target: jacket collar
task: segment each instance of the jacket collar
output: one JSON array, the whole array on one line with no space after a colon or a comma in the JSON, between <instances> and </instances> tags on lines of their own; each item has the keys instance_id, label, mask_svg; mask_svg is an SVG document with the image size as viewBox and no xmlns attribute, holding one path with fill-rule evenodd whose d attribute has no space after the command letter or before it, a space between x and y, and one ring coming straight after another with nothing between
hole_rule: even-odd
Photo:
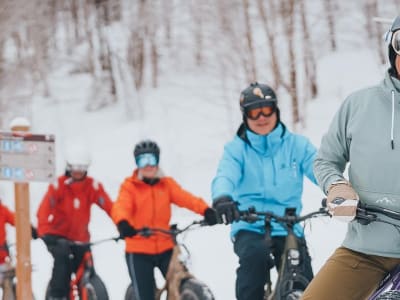
<instances>
[{"instance_id":1,"label":"jacket collar","mask_svg":"<svg viewBox=\"0 0 400 300\"><path fill-rule=\"evenodd\" d=\"M239 138L243 140L259 153L263 155L267 155L273 153L280 144L286 133L286 127L281 121L273 131L266 135L259 135L246 128L246 126L242 123L238 130L237 134Z\"/></svg>"}]
</instances>

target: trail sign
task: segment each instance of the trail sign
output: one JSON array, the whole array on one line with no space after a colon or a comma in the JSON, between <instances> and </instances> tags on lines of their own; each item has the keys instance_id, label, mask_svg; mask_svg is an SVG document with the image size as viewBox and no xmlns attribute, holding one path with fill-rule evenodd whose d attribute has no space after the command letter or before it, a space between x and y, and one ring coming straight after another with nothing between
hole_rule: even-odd
<instances>
[{"instance_id":1,"label":"trail sign","mask_svg":"<svg viewBox=\"0 0 400 300\"><path fill-rule=\"evenodd\" d=\"M26 132L4 132L0 131L0 180L8 180L16 182L45 181L52 182L55 178L55 139L54 135L46 135L34 134Z\"/></svg>"}]
</instances>

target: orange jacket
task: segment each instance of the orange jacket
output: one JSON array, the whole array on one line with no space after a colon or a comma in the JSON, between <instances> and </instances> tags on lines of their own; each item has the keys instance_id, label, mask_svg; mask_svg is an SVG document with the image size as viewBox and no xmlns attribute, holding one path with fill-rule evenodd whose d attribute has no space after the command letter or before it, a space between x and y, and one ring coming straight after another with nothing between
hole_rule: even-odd
<instances>
[{"instance_id":1,"label":"orange jacket","mask_svg":"<svg viewBox=\"0 0 400 300\"><path fill-rule=\"evenodd\" d=\"M6 231L6 226L5 226L7 223L12 225L15 226L15 214L4 205L0 202L0 264L4 263L7 256L9 255L7 246Z\"/></svg>"},{"instance_id":2,"label":"orange jacket","mask_svg":"<svg viewBox=\"0 0 400 300\"><path fill-rule=\"evenodd\" d=\"M101 184L97 182L91 177L87 177L81 181L72 181L70 177L60 176L56 185L50 184L48 190L43 199L37 212L38 224L38 232L39 236L50 234L59 235L71 240L83 242L88 242L90 238L88 227L90 219L91 208L92 204L96 204L101 208L110 216L112 206L112 202L108 195L104 190Z\"/></svg>"},{"instance_id":3,"label":"orange jacket","mask_svg":"<svg viewBox=\"0 0 400 300\"><path fill-rule=\"evenodd\" d=\"M169 229L169 224L171 216L171 204L175 204L181 207L184 207L203 216L208 204L202 199L193 195L180 187L178 183L170 177L162 177L158 183L154 185L148 185L138 178L136 170L131 177L126 178L120 188L118 198L113 206L112 213L112 218L116 224L123 220L128 221L133 227L137 229L145 227L155 227L165 229ZM171 237L163 234L156 234L149 237L145 237L138 235L125 239L126 247L126 252L131 253L158 254L173 248L174 244Z\"/></svg>"}]
</instances>

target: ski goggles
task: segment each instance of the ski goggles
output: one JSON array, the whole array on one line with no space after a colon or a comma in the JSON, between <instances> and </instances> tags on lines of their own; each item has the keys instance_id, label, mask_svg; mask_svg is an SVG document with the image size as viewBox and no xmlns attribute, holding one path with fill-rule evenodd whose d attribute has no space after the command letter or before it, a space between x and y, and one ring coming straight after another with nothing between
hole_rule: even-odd
<instances>
[{"instance_id":1,"label":"ski goggles","mask_svg":"<svg viewBox=\"0 0 400 300\"><path fill-rule=\"evenodd\" d=\"M391 44L394 50L397 54L398 55L400 55L400 30L398 30L391 34Z\"/></svg>"},{"instance_id":2,"label":"ski goggles","mask_svg":"<svg viewBox=\"0 0 400 300\"><path fill-rule=\"evenodd\" d=\"M74 172L87 172L89 166L87 165L77 165L67 164L67 170L71 172L71 171Z\"/></svg>"},{"instance_id":3,"label":"ski goggles","mask_svg":"<svg viewBox=\"0 0 400 300\"><path fill-rule=\"evenodd\" d=\"M139 168L143 168L147 166L153 166L153 167L158 165L158 163L157 159L155 155L151 153L146 153L139 155L135 158L137 167Z\"/></svg>"},{"instance_id":4,"label":"ski goggles","mask_svg":"<svg viewBox=\"0 0 400 300\"><path fill-rule=\"evenodd\" d=\"M252 120L256 120L262 115L265 117L270 117L276 110L276 106L263 106L261 107L253 107L245 108L244 111L246 118L248 118Z\"/></svg>"}]
</instances>

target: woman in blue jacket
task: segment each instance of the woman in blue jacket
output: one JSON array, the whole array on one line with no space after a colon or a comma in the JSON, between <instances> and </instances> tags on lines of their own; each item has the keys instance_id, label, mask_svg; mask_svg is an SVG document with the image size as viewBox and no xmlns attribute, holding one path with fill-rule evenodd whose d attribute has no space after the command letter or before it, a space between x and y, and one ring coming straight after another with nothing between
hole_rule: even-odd
<instances>
[{"instance_id":1,"label":"woman in blue jacket","mask_svg":"<svg viewBox=\"0 0 400 300\"><path fill-rule=\"evenodd\" d=\"M317 149L305 137L289 132L280 120L280 114L275 93L270 87L264 84L254 83L241 92L240 105L243 116L243 122L233 140L225 145L224 152L219 164L216 176L212 183L212 190L213 206L216 210L221 221L226 224L231 224L231 237L234 243L234 250L239 259L239 266L237 270L236 289L236 296L238 300L263 300L264 286L270 280L268 269L275 265L279 268L281 254L283 250L284 240L287 232L280 224L273 223L271 229L271 243L267 244L265 237L264 222L260 221L252 224L242 221L238 221L238 210L244 210L253 205L257 211L270 211L283 216L286 208L291 207L296 208L296 213L300 214L302 207L301 199L303 190L303 179L304 175L316 184L312 168ZM306 277L311 279L313 275L310 258L301 226L297 225L294 230L302 246L302 266Z\"/></svg>"}]
</instances>

